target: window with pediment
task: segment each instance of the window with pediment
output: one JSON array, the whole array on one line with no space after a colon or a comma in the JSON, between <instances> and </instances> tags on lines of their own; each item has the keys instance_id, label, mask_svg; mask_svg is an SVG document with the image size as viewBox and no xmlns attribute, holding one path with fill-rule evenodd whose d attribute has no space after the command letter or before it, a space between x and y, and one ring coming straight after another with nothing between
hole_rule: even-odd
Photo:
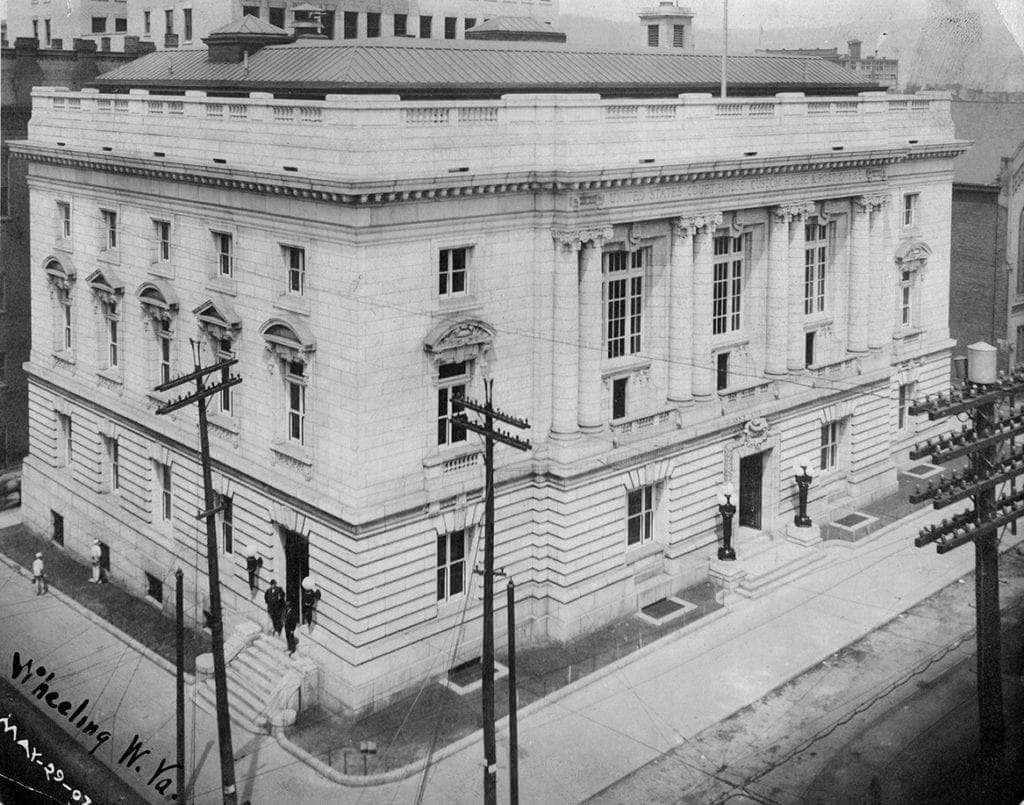
<instances>
[{"instance_id":1,"label":"window with pediment","mask_svg":"<svg viewBox=\"0 0 1024 805\"><path fill-rule=\"evenodd\" d=\"M178 309L177 299L170 287L160 282L150 281L142 284L137 292L138 299L151 326L153 335L149 340L150 345L148 349L151 383L155 386L167 382L172 378L175 360L174 324L176 320Z\"/></svg>"},{"instance_id":2,"label":"window with pediment","mask_svg":"<svg viewBox=\"0 0 1024 805\"><path fill-rule=\"evenodd\" d=\"M452 417L463 410L458 401L459 396L473 396L470 387L477 372L486 377L488 370L488 360L496 331L482 320L443 321L430 331L424 341L424 350L431 359L431 383L433 391L431 426L436 435L432 441L437 448L448 448L467 442L467 430L453 421Z\"/></svg>"},{"instance_id":3,"label":"window with pediment","mask_svg":"<svg viewBox=\"0 0 1024 805\"><path fill-rule=\"evenodd\" d=\"M122 317L124 285L114 273L108 270L98 269L85 279L95 299L99 316L100 347L99 364L100 368L111 372L120 372L122 365Z\"/></svg>"},{"instance_id":4,"label":"window with pediment","mask_svg":"<svg viewBox=\"0 0 1024 805\"><path fill-rule=\"evenodd\" d=\"M74 268L56 259L50 259L43 265L51 292L52 303L53 343L54 352L69 355L74 352L74 331L73 288L76 277Z\"/></svg>"},{"instance_id":5,"label":"window with pediment","mask_svg":"<svg viewBox=\"0 0 1024 805\"><path fill-rule=\"evenodd\" d=\"M312 377L312 356L315 350L315 340L303 324L282 319L273 319L264 324L259 330L280 379L275 395L275 443L301 450L309 447L308 414L307 404L309 388Z\"/></svg>"},{"instance_id":6,"label":"window with pediment","mask_svg":"<svg viewBox=\"0 0 1024 805\"><path fill-rule=\"evenodd\" d=\"M236 357L236 342L241 330L241 320L229 302L222 297L218 296L207 300L193 310L205 339L213 363L220 363ZM210 399L210 413L215 416L234 418L235 403L233 387L224 389ZM231 367L224 367L215 382L227 381L230 377Z\"/></svg>"},{"instance_id":7,"label":"window with pediment","mask_svg":"<svg viewBox=\"0 0 1024 805\"><path fill-rule=\"evenodd\" d=\"M898 292L896 301L897 311L896 321L897 329L914 330L923 326L924 319L921 307L921 288L923 277L931 251L930 247L925 243L917 241L909 241L904 243L897 249L895 257Z\"/></svg>"}]
</instances>

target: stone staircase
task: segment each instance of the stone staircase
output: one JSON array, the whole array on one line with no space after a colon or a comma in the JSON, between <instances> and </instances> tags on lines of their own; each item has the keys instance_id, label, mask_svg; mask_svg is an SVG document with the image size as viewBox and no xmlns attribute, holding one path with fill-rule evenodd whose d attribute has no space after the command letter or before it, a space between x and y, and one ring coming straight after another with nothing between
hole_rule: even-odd
<instances>
[{"instance_id":1,"label":"stone staircase","mask_svg":"<svg viewBox=\"0 0 1024 805\"><path fill-rule=\"evenodd\" d=\"M827 556L819 539L802 543L790 538L763 533L736 544L737 560L728 562L712 560L709 576L722 588L734 591L745 598L756 598L780 587L788 582L805 574L811 569L827 561Z\"/></svg>"},{"instance_id":2,"label":"stone staircase","mask_svg":"<svg viewBox=\"0 0 1024 805\"><path fill-rule=\"evenodd\" d=\"M251 734L267 732L267 726L277 713L287 710L296 712L316 702L317 669L310 659L296 654L289 658L283 638L262 635L258 625L246 622L225 640L226 671L229 707L233 724ZM201 655L197 660L197 678L193 690L193 701L212 714L216 712L214 681L212 675L212 655Z\"/></svg>"}]
</instances>

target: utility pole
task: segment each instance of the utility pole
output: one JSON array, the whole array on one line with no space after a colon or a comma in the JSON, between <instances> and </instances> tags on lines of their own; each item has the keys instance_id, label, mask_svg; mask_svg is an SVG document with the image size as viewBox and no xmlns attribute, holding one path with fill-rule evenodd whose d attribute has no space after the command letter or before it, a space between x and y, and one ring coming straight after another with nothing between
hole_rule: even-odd
<instances>
[{"instance_id":1,"label":"utility pole","mask_svg":"<svg viewBox=\"0 0 1024 805\"><path fill-rule=\"evenodd\" d=\"M158 385L155 389L161 393L195 381L195 391L157 408L156 414L166 414L196 403L199 415L200 452L203 478L205 510L196 518L205 518L206 524L211 640L214 666L215 697L222 784L222 798L225 805L235 805L237 798L224 653L224 641L218 565L218 549L215 517L220 508L214 505L206 407L208 398L242 382L240 377L234 376L210 386L203 385L206 375L218 373L236 364L237 358L228 359L205 368L201 367L199 356L200 342L192 341L194 372Z\"/></svg>"},{"instance_id":2,"label":"utility pole","mask_svg":"<svg viewBox=\"0 0 1024 805\"><path fill-rule=\"evenodd\" d=\"M507 609L509 668L508 678L509 720L509 764L510 786L510 805L518 805L519 800L518 781L518 747L517 702L515 639L515 587L514 582L510 577L507 582Z\"/></svg>"},{"instance_id":3,"label":"utility pole","mask_svg":"<svg viewBox=\"0 0 1024 805\"><path fill-rule=\"evenodd\" d=\"M914 543L918 547L934 542L940 555L973 540L975 547L975 579L978 699L979 714L982 798L987 802L1000 802L1000 779L1004 766L1005 734L1003 712L998 564L998 531L1024 515L1024 492L996 493L998 487L1024 473L1024 451L1013 448L1012 438L1024 431L1024 411L1012 407L1015 395L1024 390L1024 367L1017 367L1011 375L995 375L995 349L986 344L974 344L968 348L972 359L967 382L960 388L913 403L909 414L926 414L930 421L964 413L971 417L972 427L915 445L910 454L911 459L929 458L940 465L969 455L970 468L956 471L936 485L929 483L926 490L917 489L910 499L913 503L931 499L936 510L971 497L974 508L934 526L922 528ZM1005 415L997 414L997 402L1008 396L1012 405ZM1001 457L1001 445L1009 441L1011 450Z\"/></svg>"},{"instance_id":4,"label":"utility pole","mask_svg":"<svg viewBox=\"0 0 1024 805\"><path fill-rule=\"evenodd\" d=\"M453 423L484 436L485 442L485 527L483 589L482 704L485 760L484 779L484 805L496 805L497 797L496 773L497 767L494 718L494 626L493 599L494 559L494 482L493 451L494 441L499 441L522 451L531 450L531 443L494 427L495 419L520 429L528 429L530 423L494 409L492 403L493 379L485 382L485 400L483 404L459 396L455 400L463 407L483 415L484 425L471 421L464 412L452 416Z\"/></svg>"},{"instance_id":5,"label":"utility pole","mask_svg":"<svg viewBox=\"0 0 1024 805\"><path fill-rule=\"evenodd\" d=\"M177 728L176 744L177 756L177 800L182 803L186 802L185 787L185 716L184 649L183 570L179 567L175 570L176 590L176 706Z\"/></svg>"}]
</instances>

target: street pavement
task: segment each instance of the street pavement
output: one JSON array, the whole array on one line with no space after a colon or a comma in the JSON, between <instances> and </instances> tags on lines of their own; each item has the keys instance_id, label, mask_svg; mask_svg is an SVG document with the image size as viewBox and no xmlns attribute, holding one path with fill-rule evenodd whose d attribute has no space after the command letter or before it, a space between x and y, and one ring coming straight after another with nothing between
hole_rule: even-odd
<instances>
[{"instance_id":1,"label":"street pavement","mask_svg":"<svg viewBox=\"0 0 1024 805\"><path fill-rule=\"evenodd\" d=\"M974 552L966 548L940 557L933 548L915 549L911 543L921 525L942 519L932 510L922 510L853 546L826 544L829 562L758 599L727 598L727 614L669 636L523 710L518 723L520 800L525 803L578 803L759 698L972 570ZM36 598L26 577L6 563L0 565L0 644L5 650L4 667L13 670L13 652L47 667L55 707L67 699L75 707L88 697L90 719L110 735L95 752L138 791L154 802L173 792L173 770L154 777L162 758L171 765L175 754L174 679L162 664L124 642L59 594ZM378 785L349 788L327 780L266 737L236 747L239 802L477 803L482 800L482 747L478 734L431 765L426 773ZM220 800L215 721L211 715L188 708L189 780L197 803ZM508 800L507 721L499 722L499 799ZM90 750L103 732L87 735L48 705L32 700ZM136 735L149 754L123 760ZM17 511L0 514L0 527L16 521ZM1001 548L1017 545L1021 538L1006 536Z\"/></svg>"}]
</instances>

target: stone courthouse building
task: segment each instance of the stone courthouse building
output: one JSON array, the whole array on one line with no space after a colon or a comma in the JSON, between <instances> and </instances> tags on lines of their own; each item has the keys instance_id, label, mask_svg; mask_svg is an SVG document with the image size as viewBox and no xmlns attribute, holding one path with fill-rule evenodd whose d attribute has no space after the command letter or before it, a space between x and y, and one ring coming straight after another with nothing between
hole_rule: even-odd
<instances>
[{"instance_id":1,"label":"stone courthouse building","mask_svg":"<svg viewBox=\"0 0 1024 805\"><path fill-rule=\"evenodd\" d=\"M206 584L196 411L157 417L157 383L192 370L191 339L202 345L203 363L234 355L243 382L210 403L214 484L227 505L219 523L228 625L259 614L248 593L244 551L253 547L264 559L259 590L274 576L293 592L308 572L322 591L316 626L299 647L319 667L322 696L354 709L367 708L480 653L483 445L451 420L459 393L478 398L491 378L497 407L530 421L530 453L496 448L496 565L516 580L521 645L568 640L708 578L741 577L715 558L721 524L715 497L727 481L737 489L736 566L769 540L784 541L796 507L795 459L811 458L810 514L816 521L895 489L908 445L925 426L906 412L911 398L944 388L949 374L948 292L951 162L967 145L954 139L948 100L940 94L892 95L821 59L757 56L730 59L728 98L718 97L718 58L650 49L618 53L487 43L274 44L230 29L208 39L209 48L157 52L107 74L81 92L37 88L28 140L14 148L29 164L32 218L31 452L24 466L26 523L82 554L95 537L107 546L111 574L131 589L171 608L173 568L185 565L191 613L199 620Z\"/></svg>"}]
</instances>

